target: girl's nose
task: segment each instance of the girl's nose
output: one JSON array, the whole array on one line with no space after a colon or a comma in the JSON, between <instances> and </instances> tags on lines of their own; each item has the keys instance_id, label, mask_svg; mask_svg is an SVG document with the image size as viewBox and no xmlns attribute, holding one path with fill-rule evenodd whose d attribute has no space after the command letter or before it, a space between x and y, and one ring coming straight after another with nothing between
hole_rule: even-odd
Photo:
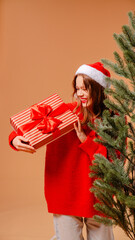
<instances>
[{"instance_id":1,"label":"girl's nose","mask_svg":"<svg viewBox=\"0 0 135 240\"><path fill-rule=\"evenodd\" d=\"M78 96L82 96L83 94L83 93L82 89L79 89L77 93Z\"/></svg>"}]
</instances>

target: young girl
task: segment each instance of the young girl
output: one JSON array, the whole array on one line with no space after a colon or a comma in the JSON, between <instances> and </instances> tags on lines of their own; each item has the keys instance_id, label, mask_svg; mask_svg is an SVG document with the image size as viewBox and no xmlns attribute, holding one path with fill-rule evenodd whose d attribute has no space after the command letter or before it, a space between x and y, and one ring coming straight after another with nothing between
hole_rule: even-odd
<instances>
[{"instance_id":1,"label":"young girl","mask_svg":"<svg viewBox=\"0 0 135 240\"><path fill-rule=\"evenodd\" d=\"M95 215L100 215L100 213L95 210L93 206L97 201L93 193L89 192L94 180L89 177L90 167L94 158L94 154L99 153L107 157L107 149L101 144L94 142L94 138L98 137L96 133L87 126L88 121L94 121L94 118L101 117L102 113L105 108L103 101L105 98L104 93L104 89L107 85L105 78L110 75L109 71L105 69L101 63L98 62L90 65L85 64L80 66L76 72L73 81L74 92L73 94L76 99L74 103L67 104L71 111L75 112L78 116L78 124L74 124L74 130L70 131L70 132L47 145L45 171L45 195L48 207L48 211L53 214L55 229L57 240L83 240L82 230L84 223L86 224L87 234L87 240L114 240L113 235L112 228L96 222L91 218ZM21 136L17 136L16 132L12 132L9 137L9 142L12 148L20 151L24 151L32 153L36 151L34 148L28 144L28 140Z\"/></svg>"}]
</instances>

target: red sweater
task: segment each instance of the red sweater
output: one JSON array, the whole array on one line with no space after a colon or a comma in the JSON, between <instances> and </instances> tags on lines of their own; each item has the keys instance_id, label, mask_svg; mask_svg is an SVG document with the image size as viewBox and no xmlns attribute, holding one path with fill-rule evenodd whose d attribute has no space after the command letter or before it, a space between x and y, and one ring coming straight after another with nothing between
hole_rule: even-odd
<instances>
[{"instance_id":1,"label":"red sweater","mask_svg":"<svg viewBox=\"0 0 135 240\"><path fill-rule=\"evenodd\" d=\"M97 214L101 214L95 210L93 206L97 201L92 192L91 194L90 189L94 180L89 177L90 167L94 158L94 153L100 153L106 157L107 157L107 152L106 148L102 145L93 141L95 137L97 137L96 133L88 127L86 125L83 129L87 136L85 142L81 143L76 134L75 129L49 144L48 143L46 153L45 176L45 195L48 207L48 212L58 214L71 215L85 217L92 217ZM9 137L9 142L12 147L11 142L16 135L15 132L12 132ZM75 105L73 104L68 104L69 108L73 111Z\"/></svg>"}]
</instances>

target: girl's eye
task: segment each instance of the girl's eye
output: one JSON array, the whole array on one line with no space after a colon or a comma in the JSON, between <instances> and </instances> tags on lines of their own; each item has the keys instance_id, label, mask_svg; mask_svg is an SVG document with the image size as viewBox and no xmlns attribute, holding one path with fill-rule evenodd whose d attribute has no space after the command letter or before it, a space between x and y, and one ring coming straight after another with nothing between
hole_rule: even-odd
<instances>
[{"instance_id":1,"label":"girl's eye","mask_svg":"<svg viewBox=\"0 0 135 240\"><path fill-rule=\"evenodd\" d=\"M87 89L86 88L82 88L83 91L87 91ZM78 88L76 88L76 90L81 90Z\"/></svg>"},{"instance_id":2,"label":"girl's eye","mask_svg":"<svg viewBox=\"0 0 135 240\"><path fill-rule=\"evenodd\" d=\"M87 91L87 89L85 88L81 89L84 91Z\"/></svg>"}]
</instances>

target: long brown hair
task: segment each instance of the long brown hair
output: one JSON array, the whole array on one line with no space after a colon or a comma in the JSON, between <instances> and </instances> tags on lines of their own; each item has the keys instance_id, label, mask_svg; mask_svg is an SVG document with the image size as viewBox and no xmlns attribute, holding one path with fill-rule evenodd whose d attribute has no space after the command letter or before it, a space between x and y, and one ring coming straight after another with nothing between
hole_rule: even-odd
<instances>
[{"instance_id":1,"label":"long brown hair","mask_svg":"<svg viewBox=\"0 0 135 240\"><path fill-rule=\"evenodd\" d=\"M76 111L79 107L80 109L80 113L83 113L83 119L82 123L88 123L86 122L91 121L94 119L98 117L101 117L103 111L106 107L105 108L104 102L103 102L106 97L104 93L104 87L101 86L101 85L91 78L84 74L79 74L75 76L73 80L73 89L74 87L73 97L76 96L77 89L76 88L76 80L77 76L82 76L83 78L84 83L85 87L89 94L90 105L85 107L82 107L81 102L77 97L77 105L74 111Z\"/></svg>"}]
</instances>

